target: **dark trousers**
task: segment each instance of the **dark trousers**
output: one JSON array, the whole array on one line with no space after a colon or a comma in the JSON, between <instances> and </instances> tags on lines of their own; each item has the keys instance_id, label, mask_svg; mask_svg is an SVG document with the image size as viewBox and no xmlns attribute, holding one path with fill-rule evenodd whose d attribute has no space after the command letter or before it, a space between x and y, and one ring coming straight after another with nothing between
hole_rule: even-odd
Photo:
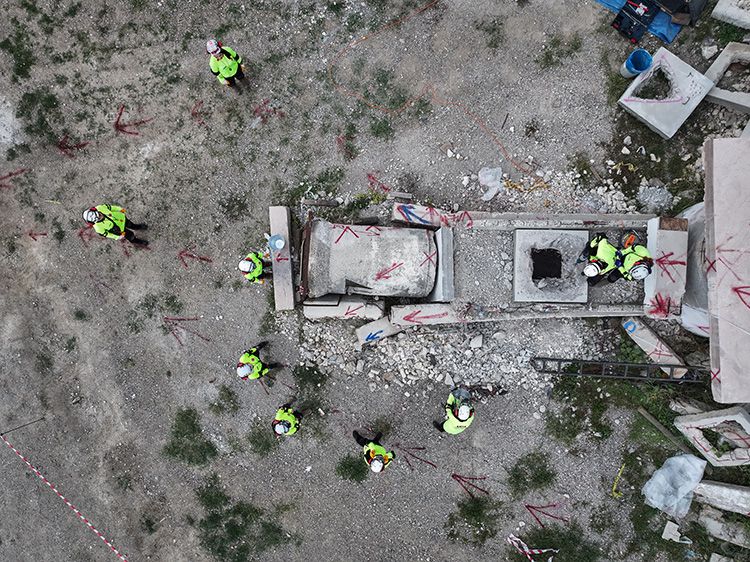
<instances>
[{"instance_id":1,"label":"dark trousers","mask_svg":"<svg viewBox=\"0 0 750 562\"><path fill-rule=\"evenodd\" d=\"M382 437L382 433L377 433L374 439L370 440L363 437L355 430L353 432L353 436L358 444L363 447L364 447L371 443L375 443L377 445L381 445L380 440Z\"/></svg>"},{"instance_id":2,"label":"dark trousers","mask_svg":"<svg viewBox=\"0 0 750 562\"><path fill-rule=\"evenodd\" d=\"M240 65L238 65L237 71L234 76L225 78L229 83L230 86L235 86L235 80L244 80L245 76L243 71Z\"/></svg>"},{"instance_id":3,"label":"dark trousers","mask_svg":"<svg viewBox=\"0 0 750 562\"><path fill-rule=\"evenodd\" d=\"M142 228L142 225L134 223L126 218L124 226L124 233L125 239L132 243L137 243L141 241L137 237L132 231L131 229L138 230Z\"/></svg>"}]
</instances>

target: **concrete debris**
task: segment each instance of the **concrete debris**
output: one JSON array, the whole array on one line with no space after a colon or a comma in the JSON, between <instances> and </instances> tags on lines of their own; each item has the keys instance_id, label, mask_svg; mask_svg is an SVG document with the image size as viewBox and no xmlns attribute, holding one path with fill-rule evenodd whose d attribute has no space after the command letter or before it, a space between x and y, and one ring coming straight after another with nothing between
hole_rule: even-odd
<instances>
[{"instance_id":1,"label":"concrete debris","mask_svg":"<svg viewBox=\"0 0 750 562\"><path fill-rule=\"evenodd\" d=\"M723 521L722 516L722 512L709 506L704 506L698 518L698 522L705 527L708 533L717 538L745 548L750 548L750 538L743 524L729 521Z\"/></svg>"}]
</instances>

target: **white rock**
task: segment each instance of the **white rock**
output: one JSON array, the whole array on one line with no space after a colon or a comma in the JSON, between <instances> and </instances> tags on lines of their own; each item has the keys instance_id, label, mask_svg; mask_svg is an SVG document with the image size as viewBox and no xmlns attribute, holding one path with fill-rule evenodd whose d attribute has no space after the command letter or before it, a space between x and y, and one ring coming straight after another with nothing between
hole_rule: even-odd
<instances>
[{"instance_id":1,"label":"white rock","mask_svg":"<svg viewBox=\"0 0 750 562\"><path fill-rule=\"evenodd\" d=\"M623 141L623 143L625 146L629 146L632 144L632 140L630 136L626 136Z\"/></svg>"},{"instance_id":2,"label":"white rock","mask_svg":"<svg viewBox=\"0 0 750 562\"><path fill-rule=\"evenodd\" d=\"M623 146L621 153L625 155L629 155L630 154L630 150L627 148Z\"/></svg>"},{"instance_id":3,"label":"white rock","mask_svg":"<svg viewBox=\"0 0 750 562\"><path fill-rule=\"evenodd\" d=\"M483 341L483 336L480 334L471 339L471 340L469 344L470 347L475 349L480 348L482 347Z\"/></svg>"}]
</instances>

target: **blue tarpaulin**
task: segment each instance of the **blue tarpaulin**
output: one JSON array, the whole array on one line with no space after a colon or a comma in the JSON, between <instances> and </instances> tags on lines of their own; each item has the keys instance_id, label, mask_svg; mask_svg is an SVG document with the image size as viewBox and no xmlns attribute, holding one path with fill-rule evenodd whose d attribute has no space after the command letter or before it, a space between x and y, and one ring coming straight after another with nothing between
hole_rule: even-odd
<instances>
[{"instance_id":1,"label":"blue tarpaulin","mask_svg":"<svg viewBox=\"0 0 750 562\"><path fill-rule=\"evenodd\" d=\"M671 23L671 16L660 10L651 25L649 26L648 31L661 39L667 43L671 43L677 35L682 26L677 24ZM618 14L622 8L626 3L627 0L595 0L595 1Z\"/></svg>"}]
</instances>

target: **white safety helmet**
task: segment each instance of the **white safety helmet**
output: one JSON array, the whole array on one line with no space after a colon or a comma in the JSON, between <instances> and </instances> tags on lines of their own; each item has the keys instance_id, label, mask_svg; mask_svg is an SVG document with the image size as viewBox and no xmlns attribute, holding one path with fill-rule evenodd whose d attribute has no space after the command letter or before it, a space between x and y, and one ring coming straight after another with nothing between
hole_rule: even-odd
<instances>
[{"instance_id":1,"label":"white safety helmet","mask_svg":"<svg viewBox=\"0 0 750 562\"><path fill-rule=\"evenodd\" d=\"M287 421L280 421L274 424L274 430L277 435L283 435L287 433L291 428L291 424Z\"/></svg>"},{"instance_id":2,"label":"white safety helmet","mask_svg":"<svg viewBox=\"0 0 750 562\"><path fill-rule=\"evenodd\" d=\"M244 259L239 262L238 267L240 271L244 273L249 273L253 268L253 264L249 261L251 260Z\"/></svg>"},{"instance_id":3,"label":"white safety helmet","mask_svg":"<svg viewBox=\"0 0 750 562\"><path fill-rule=\"evenodd\" d=\"M90 208L83 212L83 219L89 223L94 223L98 222L99 218L99 212L95 208Z\"/></svg>"},{"instance_id":4,"label":"white safety helmet","mask_svg":"<svg viewBox=\"0 0 750 562\"><path fill-rule=\"evenodd\" d=\"M242 364L237 366L237 375L244 379L247 379L253 371L253 367L249 364Z\"/></svg>"},{"instance_id":5,"label":"white safety helmet","mask_svg":"<svg viewBox=\"0 0 750 562\"><path fill-rule=\"evenodd\" d=\"M216 39L211 39L207 41L206 47L207 53L213 56L217 56L217 55L221 54L221 45Z\"/></svg>"},{"instance_id":6,"label":"white safety helmet","mask_svg":"<svg viewBox=\"0 0 750 562\"><path fill-rule=\"evenodd\" d=\"M471 415L472 410L471 406L466 404L462 404L457 411L456 417L461 421L465 421L469 419Z\"/></svg>"},{"instance_id":7,"label":"white safety helmet","mask_svg":"<svg viewBox=\"0 0 750 562\"><path fill-rule=\"evenodd\" d=\"M630 276L635 280L640 280L644 279L649 275L650 271L647 262L638 262L632 266L629 272Z\"/></svg>"},{"instance_id":8,"label":"white safety helmet","mask_svg":"<svg viewBox=\"0 0 750 562\"><path fill-rule=\"evenodd\" d=\"M385 466L384 459L382 455L376 455L371 461L369 466L371 471L376 472L382 472Z\"/></svg>"},{"instance_id":9,"label":"white safety helmet","mask_svg":"<svg viewBox=\"0 0 750 562\"><path fill-rule=\"evenodd\" d=\"M583 269L583 274L587 277L593 277L599 275L601 271L600 265L596 262L589 262Z\"/></svg>"}]
</instances>

